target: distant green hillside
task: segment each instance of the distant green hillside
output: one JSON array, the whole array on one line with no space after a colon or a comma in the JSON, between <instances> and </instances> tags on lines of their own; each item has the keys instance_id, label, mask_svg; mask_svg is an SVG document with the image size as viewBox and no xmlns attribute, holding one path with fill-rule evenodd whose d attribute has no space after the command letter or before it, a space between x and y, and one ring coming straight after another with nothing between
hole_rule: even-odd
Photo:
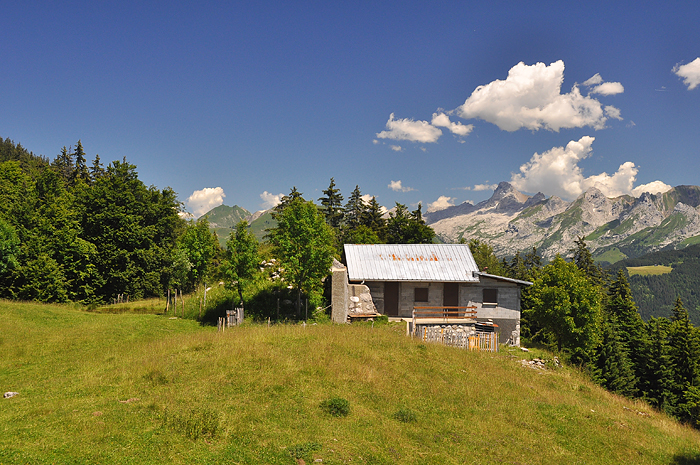
<instances>
[{"instance_id":1,"label":"distant green hillside","mask_svg":"<svg viewBox=\"0 0 700 465\"><path fill-rule=\"evenodd\" d=\"M264 237L267 233L266 230L272 228L276 226L276 221L272 217L271 211L267 211L250 223L249 229L255 236L259 241L263 241Z\"/></svg>"},{"instance_id":2,"label":"distant green hillside","mask_svg":"<svg viewBox=\"0 0 700 465\"><path fill-rule=\"evenodd\" d=\"M219 205L202 216L207 218L210 224L210 230L216 233L218 237L220 245L224 247L227 239L236 226L240 221L245 220L249 222L249 229L259 241L263 241L268 229L274 227L275 222L272 218L270 211L266 211L260 216L252 220L255 216L245 209L238 206L233 206Z\"/></svg>"},{"instance_id":3,"label":"distant green hillside","mask_svg":"<svg viewBox=\"0 0 700 465\"><path fill-rule=\"evenodd\" d=\"M633 297L639 308L640 313L645 320L653 316L670 316L676 298L680 297L688 311L692 322L696 325L700 324L700 243L678 250L665 250L648 254L637 258L623 260L614 264L610 269L616 273L620 268L662 265L671 267L671 273L654 275L648 274L637 274L629 276L629 281Z\"/></svg>"},{"instance_id":4,"label":"distant green hillside","mask_svg":"<svg viewBox=\"0 0 700 465\"><path fill-rule=\"evenodd\" d=\"M221 205L211 210L203 216L207 218L212 228L226 228L233 229L241 221L251 216L250 212L243 208L238 206L231 206Z\"/></svg>"}]
</instances>

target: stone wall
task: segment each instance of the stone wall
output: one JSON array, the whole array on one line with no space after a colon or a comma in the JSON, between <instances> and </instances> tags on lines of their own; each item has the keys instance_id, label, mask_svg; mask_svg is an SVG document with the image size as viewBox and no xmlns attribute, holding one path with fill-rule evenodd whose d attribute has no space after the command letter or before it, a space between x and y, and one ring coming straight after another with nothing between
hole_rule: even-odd
<instances>
[{"instance_id":1,"label":"stone wall","mask_svg":"<svg viewBox=\"0 0 700 465\"><path fill-rule=\"evenodd\" d=\"M378 313L384 314L384 282L368 282L366 284L370 292L375 308Z\"/></svg>"},{"instance_id":2,"label":"stone wall","mask_svg":"<svg viewBox=\"0 0 700 465\"><path fill-rule=\"evenodd\" d=\"M478 321L492 321L499 326L498 330L501 343L508 343L514 345L520 345L520 287L512 283L497 280L481 276L479 284L461 284L460 289L460 306L476 306ZM483 290L485 289L497 289L498 295L497 304L483 304Z\"/></svg>"},{"instance_id":3,"label":"stone wall","mask_svg":"<svg viewBox=\"0 0 700 465\"><path fill-rule=\"evenodd\" d=\"M400 282L399 310L399 317L412 318L414 306L439 306L443 305L443 283L411 282ZM428 288L428 302L415 302L415 288Z\"/></svg>"},{"instance_id":4,"label":"stone wall","mask_svg":"<svg viewBox=\"0 0 700 465\"><path fill-rule=\"evenodd\" d=\"M362 284L348 284L348 291L349 298L348 309L349 314L373 314L377 313L369 287Z\"/></svg>"}]
</instances>

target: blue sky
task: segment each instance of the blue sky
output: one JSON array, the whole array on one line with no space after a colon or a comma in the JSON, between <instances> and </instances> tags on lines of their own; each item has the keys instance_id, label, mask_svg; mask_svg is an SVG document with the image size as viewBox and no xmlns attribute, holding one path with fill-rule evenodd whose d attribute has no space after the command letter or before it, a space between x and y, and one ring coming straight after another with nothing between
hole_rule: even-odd
<instances>
[{"instance_id":1,"label":"blue sky","mask_svg":"<svg viewBox=\"0 0 700 465\"><path fill-rule=\"evenodd\" d=\"M526 193L542 192L570 199L593 185L612 195L700 182L700 3L694 2L408 2L12 2L0 0L3 22L0 32L0 135L50 159L80 139L90 159L97 153L104 162L128 157L146 184L173 188L190 211L197 212L222 202L258 211L295 186L309 199L317 200L333 176L346 199L355 186L390 208L395 202L436 207L489 198L493 184L509 180Z\"/></svg>"}]
</instances>

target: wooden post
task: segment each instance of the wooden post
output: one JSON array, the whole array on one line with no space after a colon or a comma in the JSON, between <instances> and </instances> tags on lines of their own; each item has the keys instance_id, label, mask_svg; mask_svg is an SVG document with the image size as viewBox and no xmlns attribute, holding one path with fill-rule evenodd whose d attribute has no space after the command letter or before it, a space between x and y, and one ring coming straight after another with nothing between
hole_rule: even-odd
<instances>
[{"instance_id":1,"label":"wooden post","mask_svg":"<svg viewBox=\"0 0 700 465\"><path fill-rule=\"evenodd\" d=\"M204 284L204 306L206 309L206 302L207 290L206 281Z\"/></svg>"},{"instance_id":2,"label":"wooden post","mask_svg":"<svg viewBox=\"0 0 700 465\"><path fill-rule=\"evenodd\" d=\"M182 317L184 320L185 314L185 303L183 293L181 288L180 290L180 294L182 305Z\"/></svg>"},{"instance_id":3,"label":"wooden post","mask_svg":"<svg viewBox=\"0 0 700 465\"><path fill-rule=\"evenodd\" d=\"M202 302L200 299L199 314L199 319L201 319L202 307Z\"/></svg>"},{"instance_id":4,"label":"wooden post","mask_svg":"<svg viewBox=\"0 0 700 465\"><path fill-rule=\"evenodd\" d=\"M165 312L167 316L167 314L169 309L170 295L170 289L168 289L166 304L166 308Z\"/></svg>"}]
</instances>

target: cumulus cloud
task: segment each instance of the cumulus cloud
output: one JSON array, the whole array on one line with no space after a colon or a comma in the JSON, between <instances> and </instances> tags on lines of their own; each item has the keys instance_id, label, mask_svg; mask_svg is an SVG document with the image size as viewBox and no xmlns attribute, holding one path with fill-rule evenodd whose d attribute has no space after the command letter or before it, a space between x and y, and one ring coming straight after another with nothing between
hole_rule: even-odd
<instances>
[{"instance_id":1,"label":"cumulus cloud","mask_svg":"<svg viewBox=\"0 0 700 465\"><path fill-rule=\"evenodd\" d=\"M490 184L487 183L483 184L476 184L473 188L474 191L476 191L495 190L498 186L497 184Z\"/></svg>"},{"instance_id":2,"label":"cumulus cloud","mask_svg":"<svg viewBox=\"0 0 700 465\"><path fill-rule=\"evenodd\" d=\"M653 194L657 194L666 192L673 188L669 185L657 180L650 183L645 184L635 187L632 191L632 195L636 197L640 196L646 192Z\"/></svg>"},{"instance_id":3,"label":"cumulus cloud","mask_svg":"<svg viewBox=\"0 0 700 465\"><path fill-rule=\"evenodd\" d=\"M589 91L589 94L598 94L607 96L608 95L614 95L619 94L624 92L624 88L622 84L618 82L605 82L598 85Z\"/></svg>"},{"instance_id":4,"label":"cumulus cloud","mask_svg":"<svg viewBox=\"0 0 700 465\"><path fill-rule=\"evenodd\" d=\"M189 196L186 202L187 206L191 209L195 218L199 217L216 207L223 204L223 199L225 195L223 190L220 186L215 188L206 188L194 191L191 196Z\"/></svg>"},{"instance_id":5,"label":"cumulus cloud","mask_svg":"<svg viewBox=\"0 0 700 465\"><path fill-rule=\"evenodd\" d=\"M594 138L586 135L577 141L570 141L566 147L555 147L541 154L535 153L529 161L520 167L520 173L514 173L511 178L511 183L516 189L527 192L544 192L550 195L555 195L568 200L574 199L592 187L596 187L608 197L615 197L625 194L639 196L643 192L651 190L658 192L670 187L660 181L656 181L634 189L638 169L633 162L624 162L614 174L610 175L604 172L600 174L585 177L578 163L591 155Z\"/></svg>"},{"instance_id":6,"label":"cumulus cloud","mask_svg":"<svg viewBox=\"0 0 700 465\"><path fill-rule=\"evenodd\" d=\"M278 205L281 201L283 195L282 193L278 194L274 194L264 191L259 197L264 201L259 205L265 210L273 208Z\"/></svg>"},{"instance_id":7,"label":"cumulus cloud","mask_svg":"<svg viewBox=\"0 0 700 465\"><path fill-rule=\"evenodd\" d=\"M692 90L697 87L700 83L700 56L691 62L685 65L676 65L672 71L677 75L683 79L684 84L688 86L688 90Z\"/></svg>"},{"instance_id":8,"label":"cumulus cloud","mask_svg":"<svg viewBox=\"0 0 700 465\"><path fill-rule=\"evenodd\" d=\"M557 131L562 128L572 128L588 126L598 129L604 128L607 118L599 101L593 98L581 95L577 85L573 86L571 92L562 95L561 88L564 76L564 62L560 60L547 66L543 62L528 66L521 62L510 69L506 80L496 80L488 84L477 87L463 105L454 110L457 115L465 119L478 118L493 123L503 130L514 131L523 128L534 130L545 129ZM601 77L597 75L585 82L596 83L603 82Z\"/></svg>"},{"instance_id":9,"label":"cumulus cloud","mask_svg":"<svg viewBox=\"0 0 700 465\"><path fill-rule=\"evenodd\" d=\"M437 200L433 202L428 205L427 212L432 212L445 209L451 206L455 206L454 202L455 198L450 197L446 196L440 196Z\"/></svg>"},{"instance_id":10,"label":"cumulus cloud","mask_svg":"<svg viewBox=\"0 0 700 465\"><path fill-rule=\"evenodd\" d=\"M408 118L400 119L396 119L393 112L386 124L387 130L377 133L377 137L382 139L403 140L414 142L429 143L433 143L437 141L442 134L441 130L435 127L426 121L416 121Z\"/></svg>"},{"instance_id":11,"label":"cumulus cloud","mask_svg":"<svg viewBox=\"0 0 700 465\"><path fill-rule=\"evenodd\" d=\"M395 145L391 145L391 149L394 151L400 152L404 150L403 149L401 146Z\"/></svg>"},{"instance_id":12,"label":"cumulus cloud","mask_svg":"<svg viewBox=\"0 0 700 465\"><path fill-rule=\"evenodd\" d=\"M451 122L448 115L444 113L434 113L432 117L431 124L436 127L445 127L453 133L459 136L466 136L473 130L474 126L470 124L471 125L465 125L459 122Z\"/></svg>"},{"instance_id":13,"label":"cumulus cloud","mask_svg":"<svg viewBox=\"0 0 700 465\"><path fill-rule=\"evenodd\" d=\"M416 190L410 187L406 187L402 186L402 181L394 181L392 180L388 185L389 188L394 191L399 192L406 192L413 191Z\"/></svg>"}]
</instances>

